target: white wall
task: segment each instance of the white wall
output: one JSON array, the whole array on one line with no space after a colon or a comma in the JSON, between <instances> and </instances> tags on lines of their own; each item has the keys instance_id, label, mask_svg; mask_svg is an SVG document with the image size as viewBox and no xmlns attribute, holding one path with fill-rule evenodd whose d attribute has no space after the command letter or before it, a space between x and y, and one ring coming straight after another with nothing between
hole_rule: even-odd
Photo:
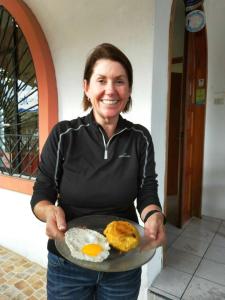
<instances>
[{"instance_id":1,"label":"white wall","mask_svg":"<svg viewBox=\"0 0 225 300\"><path fill-rule=\"evenodd\" d=\"M68 0L64 1L60 0L25 0L28 6L33 10L43 29L48 41L51 50L56 71L59 99L59 115L60 119L71 119L83 114L81 107L82 91L82 79L85 60L89 52L98 44L104 42L109 42L115 44L125 52L131 61L134 69L133 106L133 110L127 117L133 121L142 122L146 127L150 128L151 79L152 43L153 1L141 0L126 0L122 1L116 0L111 1L97 0L92 1L80 0Z\"/></svg>"},{"instance_id":2,"label":"white wall","mask_svg":"<svg viewBox=\"0 0 225 300\"><path fill-rule=\"evenodd\" d=\"M155 156L157 168L159 185L159 196L162 206L164 205L164 194L165 168L166 158L165 154L166 144L166 128L167 110L168 76L168 59L169 51L168 47L169 43L169 27L171 8L172 0L156 0L155 3L154 30L154 36L153 65L152 98L151 132L153 138L155 150ZM155 274L160 272L162 265L162 249L160 248L157 252L157 258L154 262L154 272L152 272L151 263L150 264L148 277L150 283L154 280Z\"/></svg>"},{"instance_id":3,"label":"white wall","mask_svg":"<svg viewBox=\"0 0 225 300\"><path fill-rule=\"evenodd\" d=\"M210 0L206 0L205 4L207 28L208 40L208 84L207 97L206 120L205 145L204 162L204 176L203 187L202 214L210 216L225 219L225 140L224 136L225 126L225 27L224 22L225 0L220 0L214 1ZM215 99L221 99L222 104L215 104Z\"/></svg>"},{"instance_id":4,"label":"white wall","mask_svg":"<svg viewBox=\"0 0 225 300\"><path fill-rule=\"evenodd\" d=\"M31 211L30 204L30 196L15 192L9 191L4 189L0 189L0 229L0 245L10 249L44 266L46 265L47 259L47 249L46 245L47 241L47 237L45 235L45 224L34 217Z\"/></svg>"}]
</instances>

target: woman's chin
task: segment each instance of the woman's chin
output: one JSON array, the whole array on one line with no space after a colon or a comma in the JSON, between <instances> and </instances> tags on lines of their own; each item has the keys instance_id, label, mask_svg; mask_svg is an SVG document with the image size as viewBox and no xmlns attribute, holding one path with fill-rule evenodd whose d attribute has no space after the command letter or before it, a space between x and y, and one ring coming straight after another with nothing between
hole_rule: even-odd
<instances>
[{"instance_id":1,"label":"woman's chin","mask_svg":"<svg viewBox=\"0 0 225 300\"><path fill-rule=\"evenodd\" d=\"M105 109L102 111L102 115L106 118L113 118L118 117L119 113L120 115L120 111L119 109L107 108L109 109Z\"/></svg>"}]
</instances>

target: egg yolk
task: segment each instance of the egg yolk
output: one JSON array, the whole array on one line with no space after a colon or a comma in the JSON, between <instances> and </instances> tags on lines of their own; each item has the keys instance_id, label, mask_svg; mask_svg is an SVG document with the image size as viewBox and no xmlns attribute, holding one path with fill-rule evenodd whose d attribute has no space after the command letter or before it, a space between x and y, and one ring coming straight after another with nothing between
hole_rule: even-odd
<instances>
[{"instance_id":1,"label":"egg yolk","mask_svg":"<svg viewBox=\"0 0 225 300\"><path fill-rule=\"evenodd\" d=\"M85 254L91 256L96 256L102 252L103 250L103 249L100 245L96 244L88 244L84 246L83 246L81 250L83 254Z\"/></svg>"}]
</instances>

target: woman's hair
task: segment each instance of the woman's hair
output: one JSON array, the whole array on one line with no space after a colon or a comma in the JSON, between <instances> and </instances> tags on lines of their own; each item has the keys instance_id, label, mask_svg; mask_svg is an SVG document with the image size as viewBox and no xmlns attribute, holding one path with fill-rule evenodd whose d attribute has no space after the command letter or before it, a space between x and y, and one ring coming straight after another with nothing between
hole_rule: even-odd
<instances>
[{"instance_id":1,"label":"woman's hair","mask_svg":"<svg viewBox=\"0 0 225 300\"><path fill-rule=\"evenodd\" d=\"M93 70L96 62L101 59L108 59L113 61L118 62L123 66L126 72L130 89L132 89L133 81L133 73L132 66L129 60L125 54L119 49L113 45L108 43L103 43L94 48L94 49L90 54L87 59L85 66L84 72L83 79L87 81L88 85L90 83L90 79L93 73ZM83 100L82 102L84 111L85 111L90 107L92 106L91 103L85 93L84 92ZM130 96L129 99L123 111L123 112L127 112L131 108L132 102L132 100Z\"/></svg>"}]
</instances>

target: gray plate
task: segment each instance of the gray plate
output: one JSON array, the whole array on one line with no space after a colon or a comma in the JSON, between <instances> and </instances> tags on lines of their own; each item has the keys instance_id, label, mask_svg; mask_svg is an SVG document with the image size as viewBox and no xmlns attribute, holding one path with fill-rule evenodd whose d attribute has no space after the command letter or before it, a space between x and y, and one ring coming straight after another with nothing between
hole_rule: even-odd
<instances>
[{"instance_id":1,"label":"gray plate","mask_svg":"<svg viewBox=\"0 0 225 300\"><path fill-rule=\"evenodd\" d=\"M153 249L144 250L143 247L146 242L144 235L144 228L138 224L126 219L120 218L114 216L100 215L91 215L78 218L73 220L68 223L68 228L79 227L89 228L90 229L95 230L102 234L106 226L112 221L123 220L127 221L131 223L136 227L139 232L141 239L140 244L134 249L126 253L122 253L119 251L111 247L110 254L107 259L102 262L91 262L77 259L71 256L70 251L64 240L55 240L55 244L57 249L62 256L71 262L79 266L93 270L104 272L117 272L126 271L137 268L146 263L154 256L155 252L155 248Z\"/></svg>"}]
</instances>

